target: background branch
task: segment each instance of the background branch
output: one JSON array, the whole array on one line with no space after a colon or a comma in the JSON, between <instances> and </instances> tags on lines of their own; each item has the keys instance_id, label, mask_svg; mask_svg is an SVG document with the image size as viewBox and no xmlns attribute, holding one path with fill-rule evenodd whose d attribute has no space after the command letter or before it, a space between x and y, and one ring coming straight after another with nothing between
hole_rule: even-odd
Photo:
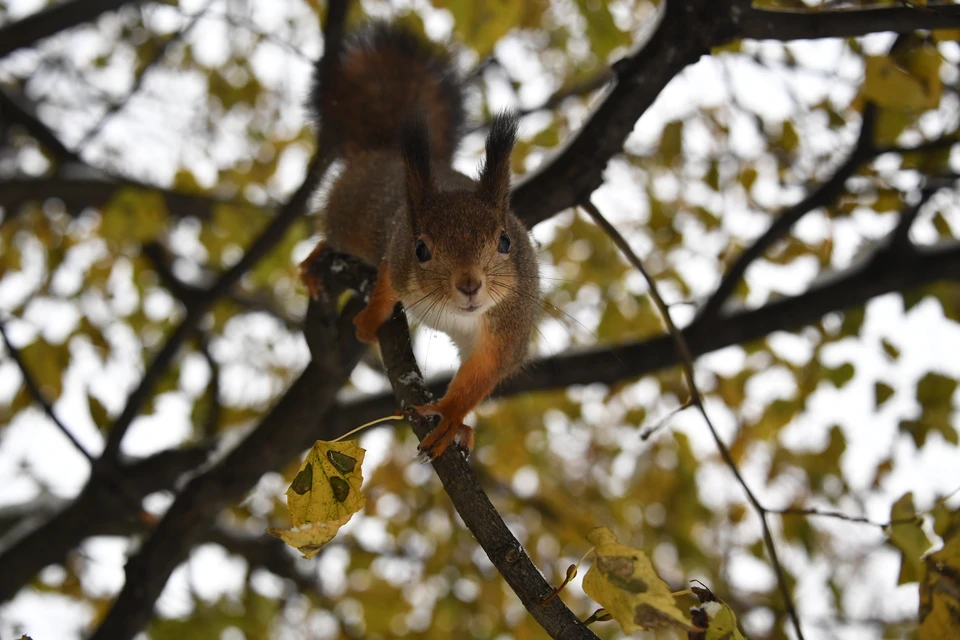
<instances>
[{"instance_id":1,"label":"background branch","mask_svg":"<svg viewBox=\"0 0 960 640\"><path fill-rule=\"evenodd\" d=\"M847 10L823 11L791 10L770 10L751 8L747 11L735 38L768 39L785 41L807 39L856 37L876 32L895 32L904 33L919 30L954 28L960 25L960 6L953 4L928 5L929 11L903 7L851 8Z\"/></svg>"},{"instance_id":2,"label":"background branch","mask_svg":"<svg viewBox=\"0 0 960 640\"><path fill-rule=\"evenodd\" d=\"M778 240L789 233L792 228L804 215L815 209L828 206L842 194L847 180L857 172L874 154L872 144L874 123L876 118L876 108L868 103L864 109L860 133L853 150L845 162L831 175L830 179L820 185L805 198L796 204L786 208L776 217L769 227L751 246L741 253L725 274L715 292L700 309L697 315L698 321L709 322L715 318L733 293L745 274L748 267L759 258Z\"/></svg>"},{"instance_id":3,"label":"background branch","mask_svg":"<svg viewBox=\"0 0 960 640\"><path fill-rule=\"evenodd\" d=\"M467 461L456 447L449 447L445 453L431 462L457 512L491 561L533 617L552 638L597 638L557 597L544 604L543 599L553 591L493 506ZM397 401L407 407L431 403L435 400L425 386L411 347L406 318L398 306L393 318L381 327L378 334L384 364ZM434 423L427 419L412 419L413 431L421 441L433 429Z\"/></svg>"},{"instance_id":4,"label":"background branch","mask_svg":"<svg viewBox=\"0 0 960 640\"><path fill-rule=\"evenodd\" d=\"M22 48L32 46L38 42L62 31L93 20L103 14L117 9L126 4L140 4L139 0L72 0L54 5L14 22L9 23L0 28L0 58Z\"/></svg>"},{"instance_id":5,"label":"background branch","mask_svg":"<svg viewBox=\"0 0 960 640\"><path fill-rule=\"evenodd\" d=\"M673 321L667 306L658 290L655 279L650 275L639 258L622 235L610 224L593 203L588 200L582 206L599 226L603 229L629 261L641 274L648 285L650 294L680 354L680 366L694 405L702 416L719 451L723 460L741 487L760 518L764 542L777 579L779 589L798 640L804 638L798 615L795 608L786 576L779 559L767 518L768 511L759 501L741 474L729 450L719 435L709 416L703 403L703 398L695 382L694 358L682 334Z\"/></svg>"}]
</instances>

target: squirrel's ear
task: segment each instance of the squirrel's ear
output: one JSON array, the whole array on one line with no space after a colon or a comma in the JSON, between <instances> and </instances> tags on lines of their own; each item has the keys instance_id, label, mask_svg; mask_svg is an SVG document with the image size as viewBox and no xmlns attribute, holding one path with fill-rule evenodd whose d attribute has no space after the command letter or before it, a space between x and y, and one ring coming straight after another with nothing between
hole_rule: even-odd
<instances>
[{"instance_id":1,"label":"squirrel's ear","mask_svg":"<svg viewBox=\"0 0 960 640\"><path fill-rule=\"evenodd\" d=\"M509 209L510 187L510 156L517 138L518 124L519 119L516 113L502 112L495 116L486 141L486 156L479 178L478 195L499 210L504 212Z\"/></svg>"},{"instance_id":2,"label":"squirrel's ear","mask_svg":"<svg viewBox=\"0 0 960 640\"><path fill-rule=\"evenodd\" d=\"M421 115L404 123L401 136L401 151L405 168L405 187L408 209L414 229L415 234L419 234L416 222L428 196L433 189L433 183L430 166L430 154L429 135L426 123Z\"/></svg>"}]
</instances>

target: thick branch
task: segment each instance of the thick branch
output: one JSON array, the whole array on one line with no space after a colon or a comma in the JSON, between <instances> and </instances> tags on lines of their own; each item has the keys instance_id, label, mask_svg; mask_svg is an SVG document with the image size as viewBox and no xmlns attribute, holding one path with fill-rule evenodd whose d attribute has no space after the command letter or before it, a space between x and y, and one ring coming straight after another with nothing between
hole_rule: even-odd
<instances>
[{"instance_id":1,"label":"thick branch","mask_svg":"<svg viewBox=\"0 0 960 640\"><path fill-rule=\"evenodd\" d=\"M174 569L187 557L191 548L205 537L222 509L238 500L267 472L281 467L310 445L318 436L316 431L317 417L324 421L335 420L335 396L364 350L350 337L346 352L339 347L341 339L340 326L350 318L338 318L331 309L314 304L306 324L314 342L322 346L319 359L315 359L252 433L212 469L194 478L182 492L139 551L127 564L125 585L101 626L93 636L94 640L124 640L132 637L144 627L152 614L153 605Z\"/></svg>"},{"instance_id":2,"label":"thick branch","mask_svg":"<svg viewBox=\"0 0 960 640\"><path fill-rule=\"evenodd\" d=\"M171 489L179 478L204 463L209 453L209 446L199 446L186 449L163 452L134 463L118 466L115 474L124 480L125 492L119 492L112 482L93 474L79 496L52 517L47 518L48 511L41 509L37 516L24 520L0 539L0 603L9 599L45 566L63 562L70 550L75 548L86 538L95 535L124 535L129 532L129 521L142 516L138 503L133 503L128 496L132 495L140 499L151 493Z\"/></svg>"},{"instance_id":3,"label":"thick branch","mask_svg":"<svg viewBox=\"0 0 960 640\"><path fill-rule=\"evenodd\" d=\"M779 10L775 11L752 8L747 11L735 38L768 39L785 41L805 39L857 37L877 32L895 32L904 33L920 30L955 28L960 26L960 4L928 5L928 11L905 7L882 7L833 11Z\"/></svg>"},{"instance_id":4,"label":"thick branch","mask_svg":"<svg viewBox=\"0 0 960 640\"><path fill-rule=\"evenodd\" d=\"M729 40L733 27L729 1L705 0L668 0L661 24L649 41L637 51L614 64L616 85L572 138L564 144L561 151L517 185L512 196L512 207L529 227L577 204L602 184L604 170L609 160L621 151L624 141L633 130L636 122L653 103L664 87L684 68L709 52L712 42Z\"/></svg>"},{"instance_id":5,"label":"thick branch","mask_svg":"<svg viewBox=\"0 0 960 640\"><path fill-rule=\"evenodd\" d=\"M32 46L41 40L78 25L95 19L103 14L117 9L125 4L131 3L131 0L74 0L54 5L17 21L0 27L0 59L21 48Z\"/></svg>"},{"instance_id":6,"label":"thick branch","mask_svg":"<svg viewBox=\"0 0 960 640\"><path fill-rule=\"evenodd\" d=\"M211 218L214 207L220 203L245 208L260 208L240 199L224 199L212 196L185 194L130 180L124 180L88 175L99 171L93 168L82 171L63 173L43 178L19 177L0 182L0 205L8 211L7 218L17 214L16 205L34 199L57 198L64 202L68 212L76 215L88 207L99 208L111 200L119 190L126 187L159 193L163 197L170 215L177 218L192 217L202 220Z\"/></svg>"}]
</instances>

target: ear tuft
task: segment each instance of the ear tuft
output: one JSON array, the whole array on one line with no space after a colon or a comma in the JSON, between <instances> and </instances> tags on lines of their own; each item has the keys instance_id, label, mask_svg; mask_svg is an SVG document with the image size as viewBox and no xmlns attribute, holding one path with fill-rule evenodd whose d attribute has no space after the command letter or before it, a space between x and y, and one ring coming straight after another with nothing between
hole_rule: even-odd
<instances>
[{"instance_id":1,"label":"ear tuft","mask_svg":"<svg viewBox=\"0 0 960 640\"><path fill-rule=\"evenodd\" d=\"M405 183L408 209L415 235L419 235L417 220L427 198L433 189L433 183L430 166L430 147L429 134L425 120L422 114L404 121L401 132L401 152L405 168Z\"/></svg>"},{"instance_id":2,"label":"ear tuft","mask_svg":"<svg viewBox=\"0 0 960 640\"><path fill-rule=\"evenodd\" d=\"M503 111L495 116L486 141L486 157L480 173L478 194L497 209L505 212L509 209L510 189L510 156L517 139L519 117L516 113Z\"/></svg>"}]
</instances>

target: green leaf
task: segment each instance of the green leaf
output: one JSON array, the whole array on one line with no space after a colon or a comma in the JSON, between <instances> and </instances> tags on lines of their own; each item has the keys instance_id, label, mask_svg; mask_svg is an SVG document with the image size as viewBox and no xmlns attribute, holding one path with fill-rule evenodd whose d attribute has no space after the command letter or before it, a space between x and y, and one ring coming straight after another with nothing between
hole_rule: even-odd
<instances>
[{"instance_id":1,"label":"green leaf","mask_svg":"<svg viewBox=\"0 0 960 640\"><path fill-rule=\"evenodd\" d=\"M87 397L89 410L91 418L98 428L102 431L107 429L111 422L106 408L92 395L88 393Z\"/></svg>"},{"instance_id":2,"label":"green leaf","mask_svg":"<svg viewBox=\"0 0 960 640\"><path fill-rule=\"evenodd\" d=\"M845 363L839 367L833 369L825 367L825 376L833 385L839 389L846 385L850 381L852 380L855 374L855 369L853 364L849 363Z\"/></svg>"}]
</instances>

